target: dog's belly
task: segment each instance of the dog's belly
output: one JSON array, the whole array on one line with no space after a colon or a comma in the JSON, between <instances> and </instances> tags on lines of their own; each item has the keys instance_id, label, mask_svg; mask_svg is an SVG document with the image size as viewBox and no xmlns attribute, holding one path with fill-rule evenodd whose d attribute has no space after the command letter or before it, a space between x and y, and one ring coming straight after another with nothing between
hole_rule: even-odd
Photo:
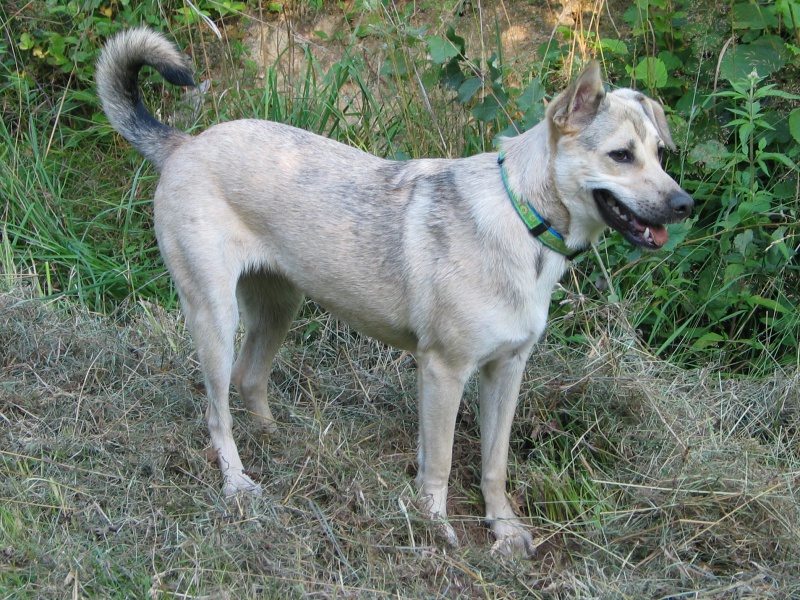
<instances>
[{"instance_id":1,"label":"dog's belly","mask_svg":"<svg viewBox=\"0 0 800 600\"><path fill-rule=\"evenodd\" d=\"M372 315L356 314L348 310L328 309L336 318L346 323L361 333L393 347L415 353L418 347L418 338L411 329L400 324L393 324L385 319L368 318Z\"/></svg>"},{"instance_id":2,"label":"dog's belly","mask_svg":"<svg viewBox=\"0 0 800 600\"><path fill-rule=\"evenodd\" d=\"M389 302L389 298L375 294L355 295L350 291L339 294L332 294L327 290L323 293L313 290L304 290L307 297L314 301L335 317L361 333L396 348L413 352L417 350L419 339L408 320L403 306L393 302Z\"/></svg>"},{"instance_id":3,"label":"dog's belly","mask_svg":"<svg viewBox=\"0 0 800 600\"><path fill-rule=\"evenodd\" d=\"M505 305L487 290L480 291L473 286L470 290L472 297L462 305L440 303L438 294L408 294L399 305L384 305L389 297L383 295L378 301L373 294L357 298L347 295L340 303L333 299L327 302L313 295L308 295L340 320L366 335L394 347L416 353L433 350L449 357L452 361L471 369L516 352L539 339L546 327L548 312L546 300L515 308ZM464 293L454 296L464 299L468 296ZM399 301L402 294L396 294L395 298Z\"/></svg>"}]
</instances>

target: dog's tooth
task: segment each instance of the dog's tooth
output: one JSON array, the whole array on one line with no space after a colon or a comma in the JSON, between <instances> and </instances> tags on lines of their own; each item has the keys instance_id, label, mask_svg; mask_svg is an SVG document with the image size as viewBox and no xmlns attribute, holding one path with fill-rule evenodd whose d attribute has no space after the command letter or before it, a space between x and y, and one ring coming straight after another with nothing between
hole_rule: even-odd
<instances>
[{"instance_id":1,"label":"dog's tooth","mask_svg":"<svg viewBox=\"0 0 800 600\"><path fill-rule=\"evenodd\" d=\"M644 232L643 236L645 240L652 242L653 241L650 228L648 227L647 227Z\"/></svg>"}]
</instances>

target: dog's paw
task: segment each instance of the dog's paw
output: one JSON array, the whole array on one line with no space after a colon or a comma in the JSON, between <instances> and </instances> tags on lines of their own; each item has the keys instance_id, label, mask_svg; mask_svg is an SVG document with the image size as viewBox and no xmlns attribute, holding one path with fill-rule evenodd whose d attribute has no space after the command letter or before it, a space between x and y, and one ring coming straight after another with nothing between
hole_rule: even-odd
<instances>
[{"instance_id":1,"label":"dog's paw","mask_svg":"<svg viewBox=\"0 0 800 600\"><path fill-rule=\"evenodd\" d=\"M493 555L500 554L508 556L519 556L526 557L532 555L537 546L530 532L522 525L518 521L511 519L496 519L490 525L491 529L497 541L493 544L491 551Z\"/></svg>"},{"instance_id":2,"label":"dog's paw","mask_svg":"<svg viewBox=\"0 0 800 600\"><path fill-rule=\"evenodd\" d=\"M256 421L262 432L269 435L276 435L279 431L279 427L277 422L273 419L269 419L262 417L256 417Z\"/></svg>"},{"instance_id":3,"label":"dog's paw","mask_svg":"<svg viewBox=\"0 0 800 600\"><path fill-rule=\"evenodd\" d=\"M275 421L270 421L266 419L259 419L259 426L263 432L269 435L275 435L278 431L278 423Z\"/></svg>"},{"instance_id":4,"label":"dog's paw","mask_svg":"<svg viewBox=\"0 0 800 600\"><path fill-rule=\"evenodd\" d=\"M438 533L450 548L457 548L459 545L459 540L455 530L451 524L443 518L438 516L433 516L438 528Z\"/></svg>"},{"instance_id":5,"label":"dog's paw","mask_svg":"<svg viewBox=\"0 0 800 600\"><path fill-rule=\"evenodd\" d=\"M259 428L265 433L271 435L278 433L279 427L277 420L273 416L266 402L255 402L251 400L248 405L248 414L254 421Z\"/></svg>"},{"instance_id":6,"label":"dog's paw","mask_svg":"<svg viewBox=\"0 0 800 600\"><path fill-rule=\"evenodd\" d=\"M225 497L231 497L241 493L257 496L262 495L262 490L261 486L244 473L240 471L233 473L229 472L225 474L225 479L223 489L223 493Z\"/></svg>"}]
</instances>

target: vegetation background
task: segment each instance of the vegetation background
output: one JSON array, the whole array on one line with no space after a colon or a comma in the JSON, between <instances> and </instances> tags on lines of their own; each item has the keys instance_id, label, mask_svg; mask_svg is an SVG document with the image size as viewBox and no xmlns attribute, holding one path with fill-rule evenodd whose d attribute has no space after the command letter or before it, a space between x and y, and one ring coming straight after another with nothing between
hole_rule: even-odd
<instances>
[{"instance_id":1,"label":"vegetation background","mask_svg":"<svg viewBox=\"0 0 800 600\"><path fill-rule=\"evenodd\" d=\"M692 0L574 0L561 4L523 0L420 2L393 0L195 1L159 0L11 0L0 6L0 270L0 598L482 597L587 598L800 598L800 407L798 202L800 1ZM491 150L494 138L528 129L542 118L544 104L590 56L601 59L610 85L636 87L663 101L679 148L665 166L698 201L692 222L671 227L668 251L640 254L612 234L577 262L553 300L553 323L527 375L514 430L509 492L535 532L539 549L530 559L495 556L482 524L475 394L470 388L459 419L450 508L462 538L460 548L447 548L414 506L415 415L413 358L359 336L309 303L278 357L273 375L276 412L285 428L269 438L239 423L244 459L267 490L264 498L224 503L206 443L200 375L151 231L151 197L157 174L106 124L92 87L93 66L104 39L122 28L144 23L168 33L194 58L200 84L196 90L171 89L150 73L141 78L148 104L160 118L191 131L241 116L278 119L397 160L422 156L457 157Z\"/></svg>"}]
</instances>

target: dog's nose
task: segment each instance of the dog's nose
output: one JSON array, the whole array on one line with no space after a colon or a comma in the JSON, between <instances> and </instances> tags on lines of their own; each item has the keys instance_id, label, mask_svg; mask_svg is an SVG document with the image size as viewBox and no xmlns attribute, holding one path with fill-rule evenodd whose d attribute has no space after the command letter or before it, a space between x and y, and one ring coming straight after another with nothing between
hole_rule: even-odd
<instances>
[{"instance_id":1,"label":"dog's nose","mask_svg":"<svg viewBox=\"0 0 800 600\"><path fill-rule=\"evenodd\" d=\"M693 210L694 204L693 198L683 190L673 192L668 198L668 203L676 217L683 219L689 216Z\"/></svg>"}]
</instances>

